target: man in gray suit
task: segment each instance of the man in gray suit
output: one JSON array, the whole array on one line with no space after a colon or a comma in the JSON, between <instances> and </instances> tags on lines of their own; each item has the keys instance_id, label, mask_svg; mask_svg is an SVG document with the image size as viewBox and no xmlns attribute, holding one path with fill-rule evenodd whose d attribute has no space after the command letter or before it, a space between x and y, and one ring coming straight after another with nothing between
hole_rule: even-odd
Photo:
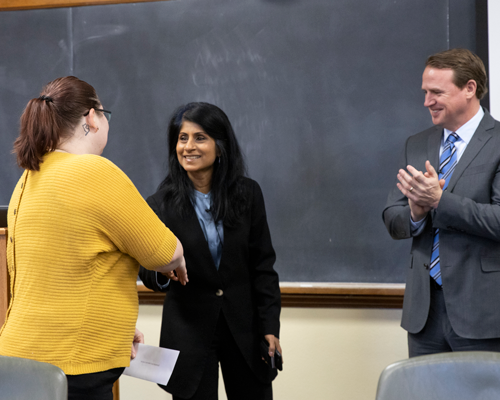
<instances>
[{"instance_id":1,"label":"man in gray suit","mask_svg":"<svg viewBox=\"0 0 500 400\"><path fill-rule=\"evenodd\" d=\"M393 239L413 238L407 274L402 321L402 327L407 330L410 357L441 352L476 350L500 351L500 123L492 118L479 104L487 89L487 78L483 63L475 54L463 49L453 49L438 53L428 58L422 79L422 89L425 95L424 106L429 109L434 126L407 139L397 176L397 184L389 195L382 217Z\"/></svg>"}]
</instances>

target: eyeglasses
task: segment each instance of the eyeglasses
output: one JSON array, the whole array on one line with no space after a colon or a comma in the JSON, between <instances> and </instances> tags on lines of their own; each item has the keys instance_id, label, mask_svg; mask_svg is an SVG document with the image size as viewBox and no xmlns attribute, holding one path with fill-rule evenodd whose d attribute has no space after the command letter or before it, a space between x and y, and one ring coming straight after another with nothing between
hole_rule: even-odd
<instances>
[{"instance_id":1,"label":"eyeglasses","mask_svg":"<svg viewBox=\"0 0 500 400\"><path fill-rule=\"evenodd\" d=\"M101 109L95 109L95 111L99 111L103 112L105 116L109 123L111 119L111 116L112 112L107 110ZM89 110L82 116L87 116L89 114L90 110Z\"/></svg>"}]
</instances>

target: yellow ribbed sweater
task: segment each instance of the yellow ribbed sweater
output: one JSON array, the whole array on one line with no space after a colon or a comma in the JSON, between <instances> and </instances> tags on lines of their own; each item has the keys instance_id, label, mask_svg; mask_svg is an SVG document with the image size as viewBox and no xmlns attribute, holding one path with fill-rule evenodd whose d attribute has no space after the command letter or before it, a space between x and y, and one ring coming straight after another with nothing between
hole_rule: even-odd
<instances>
[{"instance_id":1,"label":"yellow ribbed sweater","mask_svg":"<svg viewBox=\"0 0 500 400\"><path fill-rule=\"evenodd\" d=\"M39 171L25 171L14 190L9 207L7 255L12 297L5 323L0 331L0 354L33 359L54 364L70 375L92 373L130 365L130 351L138 309L136 281L139 263L151 270L170 262L177 244L175 237L156 216L124 173L110 161L96 155L77 155L60 152L51 152L46 155Z\"/></svg>"}]
</instances>

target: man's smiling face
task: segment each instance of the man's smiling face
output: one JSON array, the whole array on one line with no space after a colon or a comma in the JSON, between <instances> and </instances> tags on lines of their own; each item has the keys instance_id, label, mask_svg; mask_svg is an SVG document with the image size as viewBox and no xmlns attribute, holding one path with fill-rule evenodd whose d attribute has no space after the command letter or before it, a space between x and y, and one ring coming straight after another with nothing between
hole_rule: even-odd
<instances>
[{"instance_id":1,"label":"man's smiling face","mask_svg":"<svg viewBox=\"0 0 500 400\"><path fill-rule=\"evenodd\" d=\"M429 109L433 123L454 132L469 120L469 104L468 99L469 97L467 85L461 89L455 85L453 81L454 71L451 69L442 69L427 67L424 71L422 79L422 89L425 95L424 106Z\"/></svg>"}]
</instances>

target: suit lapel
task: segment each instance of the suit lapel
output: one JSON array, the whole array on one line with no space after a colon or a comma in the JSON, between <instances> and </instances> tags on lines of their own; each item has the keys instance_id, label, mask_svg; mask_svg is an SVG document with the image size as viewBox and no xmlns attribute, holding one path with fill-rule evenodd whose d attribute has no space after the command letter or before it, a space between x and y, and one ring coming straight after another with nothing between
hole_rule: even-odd
<instances>
[{"instance_id":1,"label":"suit lapel","mask_svg":"<svg viewBox=\"0 0 500 400\"><path fill-rule=\"evenodd\" d=\"M488 131L494 127L494 121L486 109L485 114L483 118L462 156L457 164L449 183L447 190L451 192L465 170L478 154L491 137L491 135Z\"/></svg>"},{"instance_id":2,"label":"suit lapel","mask_svg":"<svg viewBox=\"0 0 500 400\"><path fill-rule=\"evenodd\" d=\"M204 260L203 265L207 267L211 271L217 272L208 244L195 211L193 207L190 217L180 220L180 224L182 231L191 236L190 241L196 243L197 250L200 254L200 255Z\"/></svg>"},{"instance_id":3,"label":"suit lapel","mask_svg":"<svg viewBox=\"0 0 500 400\"><path fill-rule=\"evenodd\" d=\"M439 166L439 151L441 143L443 129L436 126L434 131L429 135L428 140L428 145L427 158L431 163L431 164L438 172ZM425 166L424 169L425 171Z\"/></svg>"},{"instance_id":4,"label":"suit lapel","mask_svg":"<svg viewBox=\"0 0 500 400\"><path fill-rule=\"evenodd\" d=\"M225 259L228 257L227 253L229 248L230 249L232 245L231 241L232 235L228 234L228 230L224 224L225 223L222 224L223 230L223 236L222 249L220 262L219 267L219 273L223 267Z\"/></svg>"}]
</instances>

